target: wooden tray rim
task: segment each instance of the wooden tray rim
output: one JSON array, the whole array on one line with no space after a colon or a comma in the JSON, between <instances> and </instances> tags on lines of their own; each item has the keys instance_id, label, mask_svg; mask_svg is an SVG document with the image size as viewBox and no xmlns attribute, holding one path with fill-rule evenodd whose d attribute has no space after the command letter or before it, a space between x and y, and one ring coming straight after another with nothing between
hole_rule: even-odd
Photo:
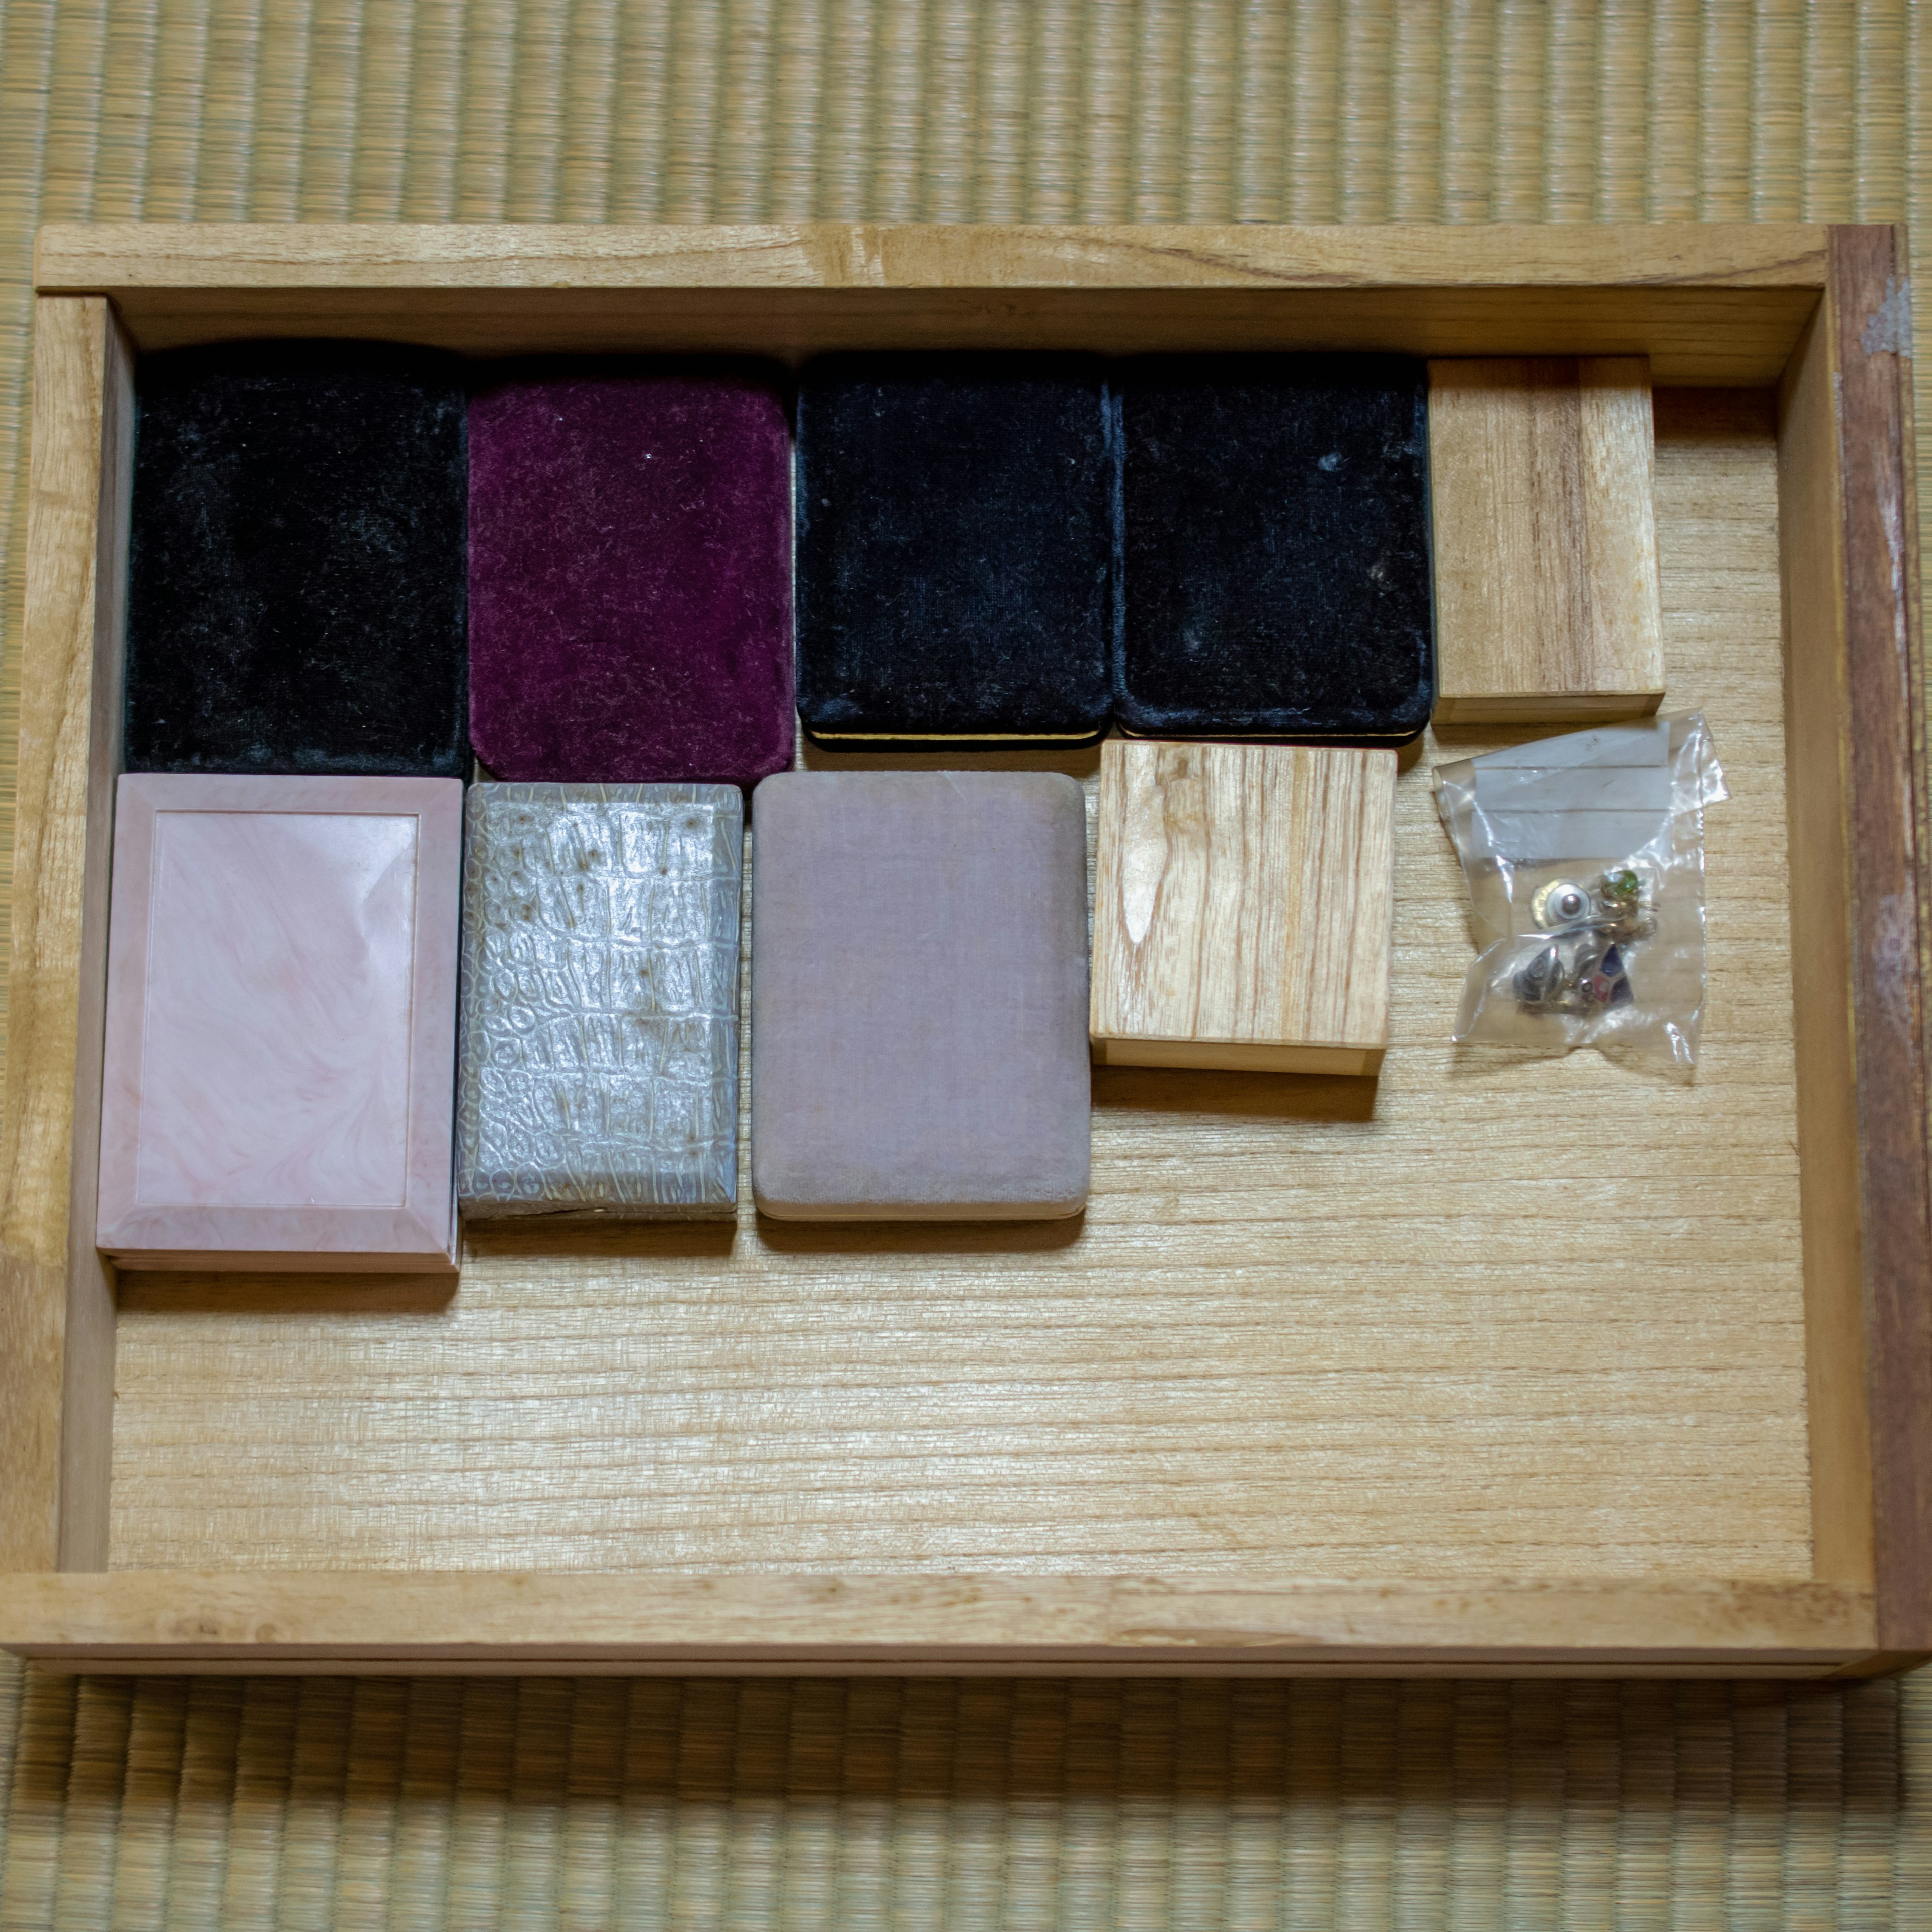
<instances>
[{"instance_id":1,"label":"wooden tray rim","mask_svg":"<svg viewBox=\"0 0 1932 1932\"><path fill-rule=\"evenodd\" d=\"M1932 1215L1924 1134L1923 734L1905 236L1888 227L988 228L821 224L747 229L115 224L40 230L16 902L14 1024L0 1147L0 1646L76 1667L593 1669L1753 1672L1816 1676L1897 1667L1932 1650ZM1149 1578L107 1572L105 1569L113 1286L91 1247L90 1076L95 1091L116 709L134 349L242 332L409 332L483 353L547 329L565 346L610 334L640 347L693 335L724 347L761 326L770 338L918 340L935 328L1016 342L1082 329L1110 347L1118 314L1136 346L1176 346L1217 315L1272 346L1330 335L1438 353L1501 352L1527 340L1550 352L1650 352L1658 379L1777 385L1815 1574L1811 1582Z\"/></svg>"}]
</instances>

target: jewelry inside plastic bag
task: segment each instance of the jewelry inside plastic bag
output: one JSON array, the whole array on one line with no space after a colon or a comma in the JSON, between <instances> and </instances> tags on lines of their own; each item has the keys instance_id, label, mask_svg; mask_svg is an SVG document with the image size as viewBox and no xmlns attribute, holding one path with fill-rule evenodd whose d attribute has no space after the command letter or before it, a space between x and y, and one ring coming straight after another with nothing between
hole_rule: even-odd
<instances>
[{"instance_id":1,"label":"jewelry inside plastic bag","mask_svg":"<svg viewBox=\"0 0 1932 1932\"><path fill-rule=\"evenodd\" d=\"M1705 990L1702 808L1729 795L1701 713L1574 733L1436 767L1433 777L1438 807L1463 867L1479 954L1466 977L1454 1038L1558 1053L1591 1044L1687 1072L1695 1063Z\"/></svg>"}]
</instances>

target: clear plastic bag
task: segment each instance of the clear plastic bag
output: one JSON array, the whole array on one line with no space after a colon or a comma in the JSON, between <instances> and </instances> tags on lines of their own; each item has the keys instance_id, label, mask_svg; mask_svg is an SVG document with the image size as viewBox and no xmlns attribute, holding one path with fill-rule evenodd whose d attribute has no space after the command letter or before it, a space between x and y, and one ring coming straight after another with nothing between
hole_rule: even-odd
<instances>
[{"instance_id":1,"label":"clear plastic bag","mask_svg":"<svg viewBox=\"0 0 1932 1932\"><path fill-rule=\"evenodd\" d=\"M1695 1060L1706 985L1702 809L1728 796L1703 716L1695 713L1580 731L1438 766L1432 775L1437 806L1464 868L1479 955L1466 976L1454 1038L1556 1054L1591 1045L1688 1075Z\"/></svg>"}]
</instances>

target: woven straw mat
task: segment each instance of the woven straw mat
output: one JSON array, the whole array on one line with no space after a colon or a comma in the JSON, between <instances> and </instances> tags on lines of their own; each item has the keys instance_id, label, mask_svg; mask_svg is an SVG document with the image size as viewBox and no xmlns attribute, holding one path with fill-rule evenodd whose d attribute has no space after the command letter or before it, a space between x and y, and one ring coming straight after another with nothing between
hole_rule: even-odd
<instances>
[{"instance_id":1,"label":"woven straw mat","mask_svg":"<svg viewBox=\"0 0 1932 1932\"><path fill-rule=\"evenodd\" d=\"M61 1678L0 1660L0 1932L58 1926L676 1927L1921 1924L1932 1922L1932 1684L1497 1684ZM1932 33L1907 4L1460 0L1118 0L1084 5L1010 0L11 0L0 10L0 542L5 628L0 688L0 850L10 850L26 454L30 238L48 219L742 221L820 218L994 221L1918 220L1932 206Z\"/></svg>"}]
</instances>

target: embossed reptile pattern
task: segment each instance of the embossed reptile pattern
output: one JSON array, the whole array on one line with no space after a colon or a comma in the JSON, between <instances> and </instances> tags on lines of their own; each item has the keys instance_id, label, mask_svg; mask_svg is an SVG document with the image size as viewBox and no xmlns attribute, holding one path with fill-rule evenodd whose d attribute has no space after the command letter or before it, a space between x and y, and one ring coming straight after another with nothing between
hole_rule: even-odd
<instances>
[{"instance_id":1,"label":"embossed reptile pattern","mask_svg":"<svg viewBox=\"0 0 1932 1932\"><path fill-rule=\"evenodd\" d=\"M563 1214L658 1217L728 1214L736 1204L742 797L734 786L607 786L491 783L472 786L466 802L458 1112L459 1201L470 1216Z\"/></svg>"}]
</instances>

